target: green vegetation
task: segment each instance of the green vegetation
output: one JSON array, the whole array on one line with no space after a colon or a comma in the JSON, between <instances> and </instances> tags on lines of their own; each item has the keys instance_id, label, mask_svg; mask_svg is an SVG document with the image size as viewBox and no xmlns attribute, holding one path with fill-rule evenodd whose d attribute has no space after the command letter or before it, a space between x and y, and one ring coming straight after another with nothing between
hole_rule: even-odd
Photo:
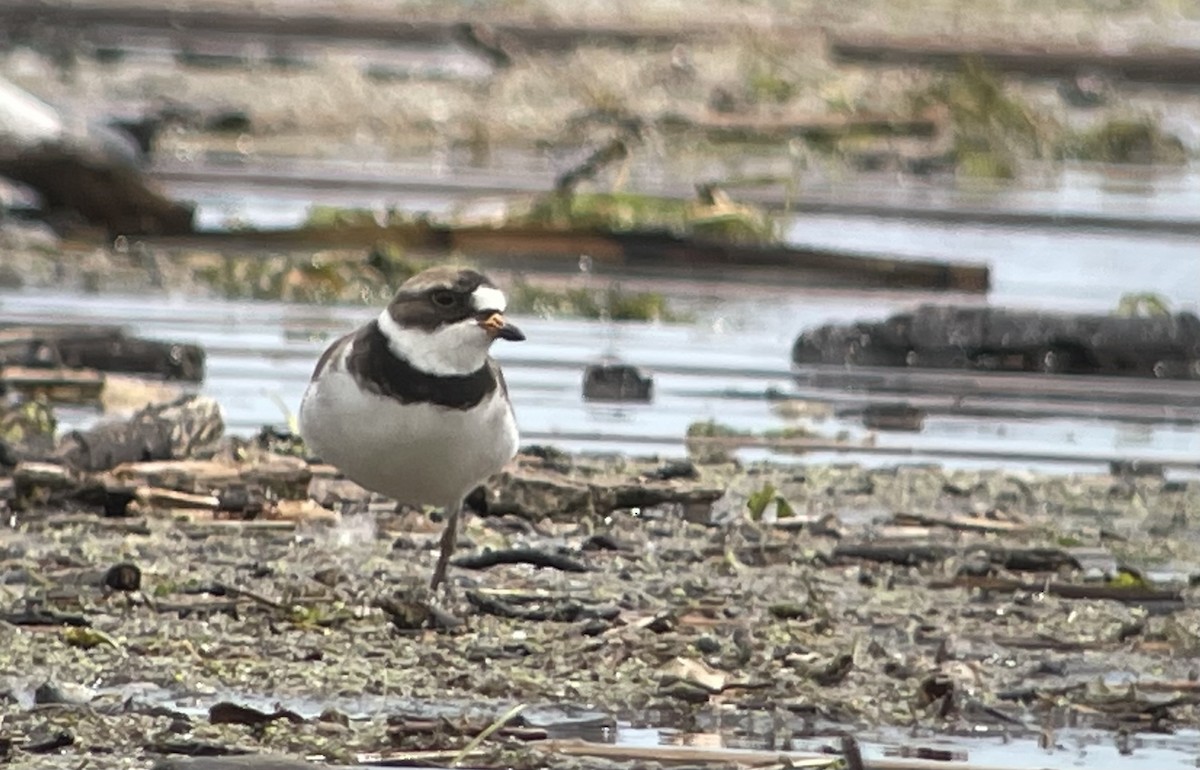
<instances>
[{"instance_id":1,"label":"green vegetation","mask_svg":"<svg viewBox=\"0 0 1200 770\"><path fill-rule=\"evenodd\" d=\"M685 444L689 455L699 463L724 463L733 461L732 450L736 448L736 442L709 443L704 441L695 441L694 439L720 438L735 439L739 437L747 437L753 434L723 424L711 419L710 420L694 422L687 427Z\"/></svg>"},{"instance_id":2,"label":"green vegetation","mask_svg":"<svg viewBox=\"0 0 1200 770\"><path fill-rule=\"evenodd\" d=\"M762 434L764 438L776 440L805 440L822 438L821 434L804 426L790 426L785 428L765 430Z\"/></svg>"},{"instance_id":3,"label":"green vegetation","mask_svg":"<svg viewBox=\"0 0 1200 770\"><path fill-rule=\"evenodd\" d=\"M361 252L353 251L295 255L222 255L219 261L198 268L194 274L196 279L224 297L234 299L260 299L303 303L384 302L401 283L430 264L406 256L402 250L391 244L380 244L363 259ZM510 312L623 321L689 322L692 316L671 308L665 295L655 292L627 292L614 283L598 289L580 287L556 289L517 279L507 288Z\"/></svg>"},{"instance_id":4,"label":"green vegetation","mask_svg":"<svg viewBox=\"0 0 1200 770\"><path fill-rule=\"evenodd\" d=\"M626 292L617 285L611 284L605 289L595 290L581 287L562 289L553 289L532 284L521 278L515 280L507 290L510 312L535 314L545 317L563 316L620 321L686 322L691 319L686 315L671 309L665 296L656 292Z\"/></svg>"},{"instance_id":5,"label":"green vegetation","mask_svg":"<svg viewBox=\"0 0 1200 770\"><path fill-rule=\"evenodd\" d=\"M1171 316L1170 304L1167 299L1158 294L1150 292L1142 292L1140 293L1125 293L1120 299L1114 314L1121 317Z\"/></svg>"},{"instance_id":6,"label":"green vegetation","mask_svg":"<svg viewBox=\"0 0 1200 770\"><path fill-rule=\"evenodd\" d=\"M220 264L201 268L196 272L195 277L224 297L231 299L263 299L296 302L326 303L338 301L346 295L352 284L356 283L358 270L346 260L324 260L320 254L308 256L280 255L265 256L223 254Z\"/></svg>"},{"instance_id":7,"label":"green vegetation","mask_svg":"<svg viewBox=\"0 0 1200 770\"><path fill-rule=\"evenodd\" d=\"M1136 118L1116 118L1110 119L1092 129L1072 137L1065 141L1060 153L1064 158L1119 164L1184 164L1187 160L1187 152L1181 140L1176 136L1164 132L1152 118L1145 116Z\"/></svg>"},{"instance_id":8,"label":"green vegetation","mask_svg":"<svg viewBox=\"0 0 1200 770\"><path fill-rule=\"evenodd\" d=\"M795 515L794 509L772 484L767 482L758 490L750 495L747 500L747 509L752 521L758 522L762 520L767 508L771 503L775 504L776 515L777 519L789 518Z\"/></svg>"},{"instance_id":9,"label":"green vegetation","mask_svg":"<svg viewBox=\"0 0 1200 770\"><path fill-rule=\"evenodd\" d=\"M737 243L758 244L776 242L779 236L776 222L766 214L754 208L734 203L718 191L707 201L690 201L624 192L608 193L579 193L571 195L548 195L539 197L527 211L510 217L510 224L534 226L577 231L608 232L626 232L639 230L666 231L677 236L692 236Z\"/></svg>"},{"instance_id":10,"label":"green vegetation","mask_svg":"<svg viewBox=\"0 0 1200 770\"><path fill-rule=\"evenodd\" d=\"M301 227L305 229L314 229L344 227L357 227L367 225L383 226L376 214L369 209L319 205L310 206L305 220Z\"/></svg>"},{"instance_id":11,"label":"green vegetation","mask_svg":"<svg viewBox=\"0 0 1200 770\"><path fill-rule=\"evenodd\" d=\"M56 433L57 422L51 406L45 398L38 397L25 400L6 410L0 410L0 441L15 445L28 443L32 441L52 441Z\"/></svg>"},{"instance_id":12,"label":"green vegetation","mask_svg":"<svg viewBox=\"0 0 1200 770\"><path fill-rule=\"evenodd\" d=\"M762 37L755 35L744 38L745 45L740 47L738 54L744 97L751 104L784 104L792 100L797 94L796 73L792 71L788 60L795 61L795 53L791 46L783 43L770 41Z\"/></svg>"},{"instance_id":13,"label":"green vegetation","mask_svg":"<svg viewBox=\"0 0 1200 770\"><path fill-rule=\"evenodd\" d=\"M743 437L753 435L749 432L737 429L710 419L709 420L693 422L687 427L686 436L690 438L718 438Z\"/></svg>"},{"instance_id":14,"label":"green vegetation","mask_svg":"<svg viewBox=\"0 0 1200 770\"><path fill-rule=\"evenodd\" d=\"M979 60L967 59L957 74L938 80L927 90L912 97L914 111L944 110L948 116L953 134L953 152L958 172L974 177L1007 179L1015 177L1021 157L1038 157L1043 156L1047 133L1051 127L1050 121L1010 92L1000 78L990 71Z\"/></svg>"}]
</instances>

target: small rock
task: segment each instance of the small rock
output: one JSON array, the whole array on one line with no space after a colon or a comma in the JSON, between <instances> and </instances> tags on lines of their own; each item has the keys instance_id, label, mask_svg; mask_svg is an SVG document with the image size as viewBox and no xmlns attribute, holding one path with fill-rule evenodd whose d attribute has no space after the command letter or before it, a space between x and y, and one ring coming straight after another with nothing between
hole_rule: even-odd
<instances>
[{"instance_id":1,"label":"small rock","mask_svg":"<svg viewBox=\"0 0 1200 770\"><path fill-rule=\"evenodd\" d=\"M105 573L102 582L105 587L112 590L124 592L133 592L141 589L141 572L139 567L131 563L121 563L109 568Z\"/></svg>"},{"instance_id":2,"label":"small rock","mask_svg":"<svg viewBox=\"0 0 1200 770\"><path fill-rule=\"evenodd\" d=\"M40 705L81 705L91 702L96 696L96 692L92 689L83 685L70 683L57 683L47 680L34 691L34 703Z\"/></svg>"},{"instance_id":3,"label":"small rock","mask_svg":"<svg viewBox=\"0 0 1200 770\"><path fill-rule=\"evenodd\" d=\"M662 684L659 689L658 694L664 697L680 700L690 703L699 704L707 703L711 695L709 690L697 684L681 680L673 680Z\"/></svg>"},{"instance_id":4,"label":"small rock","mask_svg":"<svg viewBox=\"0 0 1200 770\"><path fill-rule=\"evenodd\" d=\"M330 567L316 571L313 575L313 579L322 584L328 587L333 587L345 581L346 577L345 573L340 569L336 567Z\"/></svg>"},{"instance_id":5,"label":"small rock","mask_svg":"<svg viewBox=\"0 0 1200 770\"><path fill-rule=\"evenodd\" d=\"M652 400L653 381L650 376L642 373L637 367L624 364L592 364L585 369L583 381L583 395L585 400L648 403Z\"/></svg>"},{"instance_id":6,"label":"small rock","mask_svg":"<svg viewBox=\"0 0 1200 770\"><path fill-rule=\"evenodd\" d=\"M591 535L581 544L580 551L618 551L627 550L625 546L613 536L605 533L601 533Z\"/></svg>"},{"instance_id":7,"label":"small rock","mask_svg":"<svg viewBox=\"0 0 1200 770\"><path fill-rule=\"evenodd\" d=\"M812 617L810 609L806 606L791 602L781 602L770 605L768 609L771 615L776 618L782 620L791 620L793 619L806 620Z\"/></svg>"},{"instance_id":8,"label":"small rock","mask_svg":"<svg viewBox=\"0 0 1200 770\"><path fill-rule=\"evenodd\" d=\"M327 708L316 718L320 722L334 723L348 728L350 724L350 718L345 714L333 708Z\"/></svg>"},{"instance_id":9,"label":"small rock","mask_svg":"<svg viewBox=\"0 0 1200 770\"><path fill-rule=\"evenodd\" d=\"M707 655L712 655L719 654L721 650L721 644L716 638L710 635L703 635L696 640L694 645L698 652Z\"/></svg>"},{"instance_id":10,"label":"small rock","mask_svg":"<svg viewBox=\"0 0 1200 770\"><path fill-rule=\"evenodd\" d=\"M24 752L32 754L48 754L70 746L75 743L75 737L68 731L62 729L46 735L33 735L20 747Z\"/></svg>"},{"instance_id":11,"label":"small rock","mask_svg":"<svg viewBox=\"0 0 1200 770\"><path fill-rule=\"evenodd\" d=\"M677 460L668 462L646 475L650 478L661 480L669 480L678 478L695 479L699 477L699 473L695 465L691 460Z\"/></svg>"}]
</instances>

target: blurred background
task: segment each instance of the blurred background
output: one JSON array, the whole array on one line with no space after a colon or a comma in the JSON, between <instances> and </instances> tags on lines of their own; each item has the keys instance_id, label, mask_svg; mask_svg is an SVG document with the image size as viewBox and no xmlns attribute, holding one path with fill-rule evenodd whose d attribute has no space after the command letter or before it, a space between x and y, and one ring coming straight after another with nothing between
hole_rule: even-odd
<instances>
[{"instance_id":1,"label":"blurred background","mask_svg":"<svg viewBox=\"0 0 1200 770\"><path fill-rule=\"evenodd\" d=\"M318 353L332 338L370 318L407 274L448 259L483 268L507 289L529 342L499 347L526 441L601 452L680 453L710 438L738 456L825 462L832 458L1090 469L1132 460L1187 471L1200 459L1200 340L1193 315L1200 304L1200 174L1200 5L1174 0L1111 2L665 2L383 2L379 0L152 3L7 0L0 9L0 312L13 356L53 322L80 332L114 324L128 334L202 349L205 364L170 385L215 396L233 433L288 426ZM826 348L814 359L793 352L798 337L830 324L873 323L932 306L1035 314L1013 322L1030 329L1048 316L1151 319L1182 353L1138 372L1085 371L1070 349L1043 345L921 367L911 358L886 367ZM58 413L64 426L83 425L149 397L141 390L123 398L77 398ZM952 347L964 317L945 315L942 335ZM9 371L9 389L34 386ZM826 340L867 339L855 330Z\"/></svg>"}]
</instances>

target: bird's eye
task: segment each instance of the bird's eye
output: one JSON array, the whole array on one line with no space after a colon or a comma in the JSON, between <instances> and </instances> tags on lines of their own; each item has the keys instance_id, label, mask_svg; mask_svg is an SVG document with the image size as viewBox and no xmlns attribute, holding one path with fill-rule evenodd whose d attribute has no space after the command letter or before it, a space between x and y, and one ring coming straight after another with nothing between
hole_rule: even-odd
<instances>
[{"instance_id":1,"label":"bird's eye","mask_svg":"<svg viewBox=\"0 0 1200 770\"><path fill-rule=\"evenodd\" d=\"M450 307L457 303L457 297L453 292L445 290L435 292L430 296L434 304L441 307Z\"/></svg>"}]
</instances>

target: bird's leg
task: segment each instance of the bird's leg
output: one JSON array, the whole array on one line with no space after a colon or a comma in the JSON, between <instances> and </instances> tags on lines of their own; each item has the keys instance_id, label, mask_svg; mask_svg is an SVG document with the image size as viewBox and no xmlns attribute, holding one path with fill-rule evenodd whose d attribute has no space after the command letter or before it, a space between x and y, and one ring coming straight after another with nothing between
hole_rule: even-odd
<instances>
[{"instance_id":1,"label":"bird's leg","mask_svg":"<svg viewBox=\"0 0 1200 770\"><path fill-rule=\"evenodd\" d=\"M449 560L455 548L457 540L457 528L463 502L460 500L445 507L445 524L440 543L440 552L430 586L431 591L436 591L439 585L445 581Z\"/></svg>"}]
</instances>

